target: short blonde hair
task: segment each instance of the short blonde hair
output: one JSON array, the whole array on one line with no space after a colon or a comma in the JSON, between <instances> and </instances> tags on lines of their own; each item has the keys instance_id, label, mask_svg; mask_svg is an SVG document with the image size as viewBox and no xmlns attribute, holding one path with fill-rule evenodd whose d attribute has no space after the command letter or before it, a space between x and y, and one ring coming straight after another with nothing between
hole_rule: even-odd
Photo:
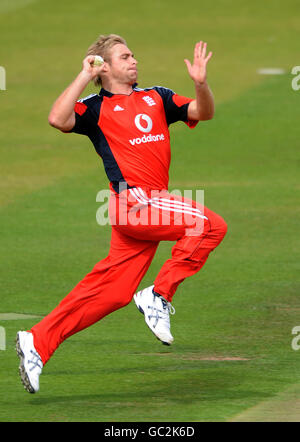
<instances>
[{"instance_id":1,"label":"short blonde hair","mask_svg":"<svg viewBox=\"0 0 300 442\"><path fill-rule=\"evenodd\" d=\"M110 34L108 35L100 35L96 41L88 48L87 55L100 55L105 61L110 62L111 58L110 51L113 46L117 44L123 44L127 46L125 39L120 36L116 34ZM101 86L102 84L101 77L99 76L94 79L95 86Z\"/></svg>"}]
</instances>

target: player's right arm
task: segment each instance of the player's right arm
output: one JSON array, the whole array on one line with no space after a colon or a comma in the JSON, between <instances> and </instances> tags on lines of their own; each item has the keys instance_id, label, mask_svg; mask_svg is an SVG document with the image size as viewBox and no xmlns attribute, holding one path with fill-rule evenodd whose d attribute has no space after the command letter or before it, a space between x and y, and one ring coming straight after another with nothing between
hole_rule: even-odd
<instances>
[{"instance_id":1,"label":"player's right arm","mask_svg":"<svg viewBox=\"0 0 300 442\"><path fill-rule=\"evenodd\" d=\"M54 127L64 132L70 131L75 126L75 114L74 107L76 102L90 81L94 79L96 76L100 75L105 63L101 66L94 66L93 63L96 56L90 55L83 60L83 68L74 81L64 91L57 99L53 105L48 118L49 124Z\"/></svg>"}]
</instances>

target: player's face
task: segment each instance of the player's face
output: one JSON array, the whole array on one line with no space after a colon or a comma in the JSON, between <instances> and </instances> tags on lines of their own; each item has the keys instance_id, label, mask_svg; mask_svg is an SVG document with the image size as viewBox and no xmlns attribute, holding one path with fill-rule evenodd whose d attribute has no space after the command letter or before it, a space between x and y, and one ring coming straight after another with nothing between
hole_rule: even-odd
<instances>
[{"instance_id":1,"label":"player's face","mask_svg":"<svg viewBox=\"0 0 300 442\"><path fill-rule=\"evenodd\" d=\"M127 46L123 44L117 44L112 47L110 55L109 72L113 79L118 81L122 83L133 84L136 82L138 73L137 68L137 61L134 57L133 53L129 50Z\"/></svg>"}]
</instances>

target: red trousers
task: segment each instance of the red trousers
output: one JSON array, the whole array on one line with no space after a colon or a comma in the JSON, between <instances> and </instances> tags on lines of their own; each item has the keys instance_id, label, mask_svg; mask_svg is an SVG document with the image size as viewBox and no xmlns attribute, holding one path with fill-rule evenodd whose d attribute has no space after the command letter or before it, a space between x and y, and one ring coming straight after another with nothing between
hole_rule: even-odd
<instances>
[{"instance_id":1,"label":"red trousers","mask_svg":"<svg viewBox=\"0 0 300 442\"><path fill-rule=\"evenodd\" d=\"M164 240L176 242L172 249L172 256L163 265L154 282L154 290L170 302L178 286L185 278L198 272L206 261L210 253L222 240L226 233L227 227L225 222L221 217L200 204L185 198L172 195L165 191L153 193L148 189L135 188L125 190L119 194L112 193L110 200L109 213L112 227L110 248L108 256L96 264L92 271L63 299L57 307L30 330L34 336L34 344L44 364L63 341L72 335L90 326L112 312L125 306L130 302L151 263L160 241Z\"/></svg>"}]
</instances>

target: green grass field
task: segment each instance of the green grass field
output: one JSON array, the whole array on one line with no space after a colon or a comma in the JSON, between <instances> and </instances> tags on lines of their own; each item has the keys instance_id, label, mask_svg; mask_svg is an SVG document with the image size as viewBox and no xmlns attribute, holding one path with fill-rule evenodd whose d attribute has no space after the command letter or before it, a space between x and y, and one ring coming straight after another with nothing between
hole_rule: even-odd
<instances>
[{"instance_id":1,"label":"green grass field","mask_svg":"<svg viewBox=\"0 0 300 442\"><path fill-rule=\"evenodd\" d=\"M300 92L291 88L291 68L299 63L299 6L297 0L240 2L236 0L208 2L191 0L187 7L180 1L96 1L1 0L0 21L1 36L0 65L6 68L6 90L0 92L0 180L1 284L0 325L6 331L6 349L0 350L0 421L198 422L207 421L300 421L300 353L291 348L293 326L300 326L299 155L299 112ZM103 168L88 139L74 134L65 135L48 126L47 117L52 103L79 71L87 48L99 34L111 32L123 35L139 61L139 86L164 85L183 95L193 96L193 85L187 74L183 58L192 58L194 42L205 39L214 54L209 64L209 82L216 99L216 117L190 132L181 122L171 128L172 154L170 189L205 189L205 205L223 216L228 224L228 234L199 273L182 284L174 298L176 314L172 319L173 346L166 348L153 337L133 303L64 342L44 368L40 392L34 396L26 393L20 381L14 340L17 330L29 328L50 311L98 261L106 256L109 247L110 227L96 224L97 192L108 187ZM151 284L164 261L169 257L172 243L162 243L141 287ZM267 76L256 73L259 68L282 68L286 74ZM8 313L38 316L12 318ZM84 95L95 91L92 84Z\"/></svg>"}]
</instances>

